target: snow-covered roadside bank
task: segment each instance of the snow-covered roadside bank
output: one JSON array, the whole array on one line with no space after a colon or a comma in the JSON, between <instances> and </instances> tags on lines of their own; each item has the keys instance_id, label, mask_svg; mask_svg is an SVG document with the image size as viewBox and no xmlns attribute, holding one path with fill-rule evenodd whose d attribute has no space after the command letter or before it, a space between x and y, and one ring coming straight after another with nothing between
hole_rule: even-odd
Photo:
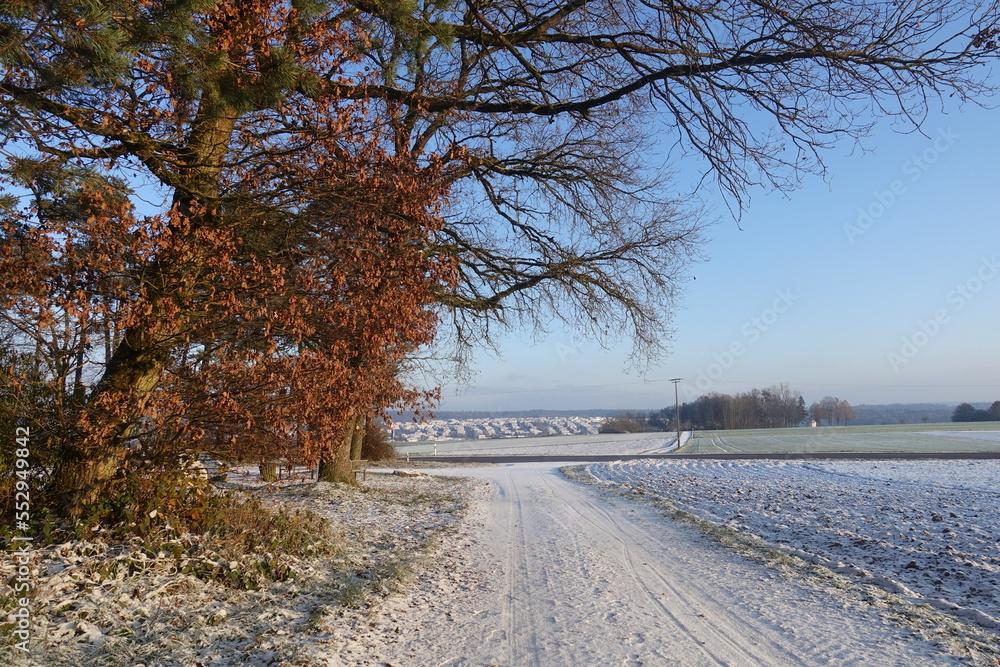
<instances>
[{"instance_id":1,"label":"snow-covered roadside bank","mask_svg":"<svg viewBox=\"0 0 1000 667\"><path fill-rule=\"evenodd\" d=\"M274 486L265 499L292 512L309 510L330 519L339 538L334 556L289 561L297 576L287 581L269 583L260 590L238 590L179 573L171 553L139 558L127 548L75 542L33 550L36 589L31 608L32 651L27 657L8 643L8 632L3 632L0 664L55 665L340 665L339 651L368 626L370 609L389 593L406 588L443 543L448 551L471 500L486 492L484 483L458 477L403 477L371 470L362 492L336 485L294 482ZM6 557L0 564L0 598L11 597L15 565ZM122 562L139 563L126 568L111 566Z\"/></svg>"},{"instance_id":2,"label":"snow-covered roadside bank","mask_svg":"<svg viewBox=\"0 0 1000 667\"><path fill-rule=\"evenodd\" d=\"M958 650L961 643L973 655L980 653L980 664L1000 665L1000 461L812 462L744 461L679 461L647 460L589 465L581 477L613 491L657 503L666 502L697 520L748 539L737 541L743 550L769 551L797 556L860 588L877 587L882 604L904 605L892 611L900 620L922 626L924 634Z\"/></svg>"}]
</instances>

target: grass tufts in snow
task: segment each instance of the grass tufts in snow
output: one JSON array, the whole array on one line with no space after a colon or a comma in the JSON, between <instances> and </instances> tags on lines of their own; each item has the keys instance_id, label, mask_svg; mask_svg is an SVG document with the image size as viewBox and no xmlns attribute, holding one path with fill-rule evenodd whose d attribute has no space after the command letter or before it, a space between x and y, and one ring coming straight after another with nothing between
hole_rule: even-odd
<instances>
[{"instance_id":1,"label":"grass tufts in snow","mask_svg":"<svg viewBox=\"0 0 1000 667\"><path fill-rule=\"evenodd\" d=\"M253 496L256 474L231 473L229 483L243 488L229 491L202 489L209 498L202 504L160 508L144 535L120 536L106 526L91 527L90 539L41 544L34 550L33 581L37 587L32 604L33 634L27 664L52 666L242 664L322 664L346 638L366 632L380 598L408 587L431 554L463 518L470 495L479 492L476 483L427 477L409 478L370 473L366 489L323 483L260 486ZM15 573L9 562L0 561L0 605L9 598ZM287 568L287 579L252 570L250 564L271 558ZM13 660L22 656L8 643L9 631L0 636L0 664L16 664ZM176 529L202 526L199 534ZM236 579L253 574L252 586ZM239 553L252 544L253 553Z\"/></svg>"},{"instance_id":2,"label":"grass tufts in snow","mask_svg":"<svg viewBox=\"0 0 1000 667\"><path fill-rule=\"evenodd\" d=\"M64 518L40 512L45 530L39 532L42 543L77 550L77 556L88 559L87 567L96 581L118 579L158 567L238 589L256 589L268 581L282 581L294 576L291 560L336 553L342 546L332 533L330 522L309 511L271 509L254 493L213 487L206 480L180 473L157 475L122 474L115 480L112 491L74 517Z\"/></svg>"}]
</instances>

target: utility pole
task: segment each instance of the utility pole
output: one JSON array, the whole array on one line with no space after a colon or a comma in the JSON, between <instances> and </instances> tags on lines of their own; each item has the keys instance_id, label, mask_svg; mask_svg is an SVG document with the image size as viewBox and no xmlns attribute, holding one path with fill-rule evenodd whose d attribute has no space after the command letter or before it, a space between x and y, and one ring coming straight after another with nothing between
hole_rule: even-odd
<instances>
[{"instance_id":1,"label":"utility pole","mask_svg":"<svg viewBox=\"0 0 1000 667\"><path fill-rule=\"evenodd\" d=\"M677 438L677 449L679 449L681 445L681 425L679 404L678 383L684 378L675 378L668 381L673 382L675 387L675 398L676 416Z\"/></svg>"}]
</instances>

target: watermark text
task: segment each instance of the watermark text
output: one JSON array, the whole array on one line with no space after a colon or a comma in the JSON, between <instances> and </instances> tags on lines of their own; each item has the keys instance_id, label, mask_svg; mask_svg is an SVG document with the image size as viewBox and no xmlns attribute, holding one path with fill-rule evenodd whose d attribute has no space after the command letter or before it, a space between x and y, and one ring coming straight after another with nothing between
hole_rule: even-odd
<instances>
[{"instance_id":1,"label":"watermark text","mask_svg":"<svg viewBox=\"0 0 1000 667\"><path fill-rule=\"evenodd\" d=\"M745 354L749 345L755 343L768 331L772 328L800 297L793 293L791 289L786 288L777 291L774 299L770 306L748 320L740 327L741 339L734 340L724 351L713 353L713 361L705 367L699 370L693 384L686 384L684 390L688 397L692 398L708 392L714 383L722 378L735 364L737 359Z\"/></svg>"},{"instance_id":2,"label":"watermark text","mask_svg":"<svg viewBox=\"0 0 1000 667\"><path fill-rule=\"evenodd\" d=\"M31 510L30 485L31 473L29 467L30 445L30 429L25 427L16 427L14 440L15 444L14 472L15 478L15 512L14 517L16 534L11 538L13 548L10 554L15 565L15 573L13 585L15 607L10 614L15 624L11 632L17 640L14 645L17 650L27 652L32 628L31 600L29 596L34 586L31 573L31 563L32 557L31 546L33 539L31 535Z\"/></svg>"},{"instance_id":3,"label":"watermark text","mask_svg":"<svg viewBox=\"0 0 1000 667\"><path fill-rule=\"evenodd\" d=\"M961 136L948 127L939 131L937 135L925 149L919 153L914 154L901 165L902 178L892 180L885 189L876 190L872 195L873 199L865 206L859 207L854 221L844 224L843 228L848 241L852 244L874 226L877 221L884 216L895 203L908 192L909 187L920 180L925 173L940 159L941 155L949 150Z\"/></svg>"},{"instance_id":4,"label":"watermark text","mask_svg":"<svg viewBox=\"0 0 1000 667\"><path fill-rule=\"evenodd\" d=\"M989 257L983 257L977 270L966 280L955 285L947 294L945 299L948 307L937 308L929 318L919 320L913 333L902 338L898 348L887 353L887 360L893 371L898 373L900 368L910 363L941 331L944 326L951 322L952 315L964 309L988 283L1000 274L1000 264L996 255Z\"/></svg>"}]
</instances>

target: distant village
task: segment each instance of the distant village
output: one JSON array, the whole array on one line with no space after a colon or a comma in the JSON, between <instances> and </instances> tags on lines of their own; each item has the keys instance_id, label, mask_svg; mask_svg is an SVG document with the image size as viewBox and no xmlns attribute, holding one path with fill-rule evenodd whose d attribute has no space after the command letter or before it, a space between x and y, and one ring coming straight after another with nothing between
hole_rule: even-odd
<instances>
[{"instance_id":1,"label":"distant village","mask_svg":"<svg viewBox=\"0 0 1000 667\"><path fill-rule=\"evenodd\" d=\"M605 417L498 417L430 420L424 423L393 423L392 441L403 442L413 442L447 440L470 440L494 438L506 438L596 434Z\"/></svg>"},{"instance_id":2,"label":"distant village","mask_svg":"<svg viewBox=\"0 0 1000 667\"><path fill-rule=\"evenodd\" d=\"M606 432L637 432L649 430L668 430L674 427L668 423L674 415L673 405L658 411L635 410L630 412L620 412L612 410L593 410L583 411L591 414L567 415L535 414L514 414L485 416L481 413L471 413L469 417L457 412L421 423L404 420L410 416L398 416L392 427L392 440L396 442L416 442L596 434L603 424ZM856 415L845 415L848 425L872 425L877 424L947 422L954 420L955 403L926 404L857 405L852 408ZM615 418L620 419L628 417L643 418L650 422L646 428L614 429ZM992 405L985 403L964 404L975 418L986 414L984 410L1000 410L999 401ZM803 419L801 426L819 425ZM690 415L684 419L686 429L690 424ZM655 423L655 417L660 417L663 423ZM690 405L686 404L681 409L687 409Z\"/></svg>"}]
</instances>

